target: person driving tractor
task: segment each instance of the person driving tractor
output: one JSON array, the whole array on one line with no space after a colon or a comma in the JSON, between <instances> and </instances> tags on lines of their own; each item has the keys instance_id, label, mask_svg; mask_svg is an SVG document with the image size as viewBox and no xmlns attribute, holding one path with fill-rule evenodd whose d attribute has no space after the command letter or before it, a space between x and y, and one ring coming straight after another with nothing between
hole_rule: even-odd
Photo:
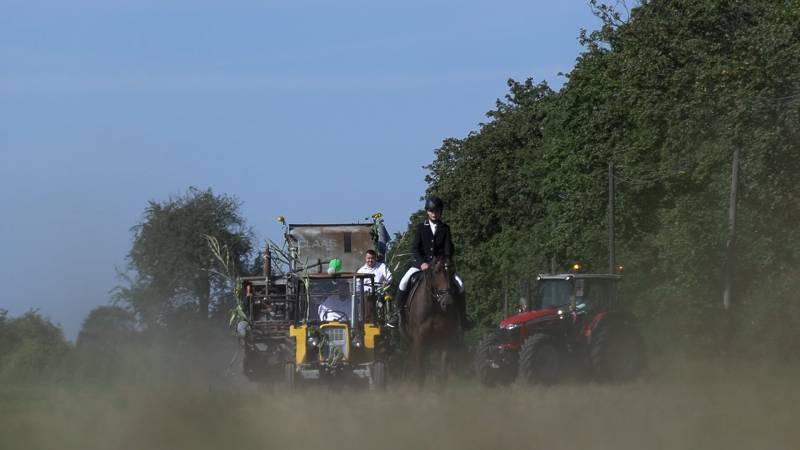
<instances>
[{"instance_id":1,"label":"person driving tractor","mask_svg":"<svg viewBox=\"0 0 800 450\"><path fill-rule=\"evenodd\" d=\"M351 308L351 302L349 286L346 281L338 281L336 284L336 291L327 297L318 307L318 315L320 321L335 321L348 320L347 316Z\"/></svg>"}]
</instances>

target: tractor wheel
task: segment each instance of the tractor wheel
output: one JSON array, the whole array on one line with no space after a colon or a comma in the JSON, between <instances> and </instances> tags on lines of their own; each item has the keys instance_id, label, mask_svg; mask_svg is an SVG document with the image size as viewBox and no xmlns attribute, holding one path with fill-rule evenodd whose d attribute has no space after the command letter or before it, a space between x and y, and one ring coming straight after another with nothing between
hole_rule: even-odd
<instances>
[{"instance_id":1,"label":"tractor wheel","mask_svg":"<svg viewBox=\"0 0 800 450\"><path fill-rule=\"evenodd\" d=\"M294 362L287 362L284 366L284 380L285 386L288 392L294 391L296 387L296 366Z\"/></svg>"},{"instance_id":2,"label":"tractor wheel","mask_svg":"<svg viewBox=\"0 0 800 450\"><path fill-rule=\"evenodd\" d=\"M285 338L283 347L284 351L284 360L287 362L296 362L296 353L297 349L296 338L292 337Z\"/></svg>"},{"instance_id":3,"label":"tractor wheel","mask_svg":"<svg viewBox=\"0 0 800 450\"><path fill-rule=\"evenodd\" d=\"M644 364L644 351L642 338L637 330L620 322L601 322L592 334L591 343L589 348L591 364L597 379L604 382L623 382L633 380L641 374Z\"/></svg>"},{"instance_id":4,"label":"tractor wheel","mask_svg":"<svg viewBox=\"0 0 800 450\"><path fill-rule=\"evenodd\" d=\"M521 379L528 384L552 385L557 382L560 374L560 352L556 345L554 338L549 335L539 333L531 336L526 339L521 348L520 353L519 371Z\"/></svg>"},{"instance_id":5,"label":"tractor wheel","mask_svg":"<svg viewBox=\"0 0 800 450\"><path fill-rule=\"evenodd\" d=\"M516 372L513 368L498 366L498 361L496 361L497 346L499 342L498 336L490 335L483 338L479 344L474 356L473 365L477 377L484 386L491 387L498 385L506 386L513 382Z\"/></svg>"},{"instance_id":6,"label":"tractor wheel","mask_svg":"<svg viewBox=\"0 0 800 450\"><path fill-rule=\"evenodd\" d=\"M250 351L245 348L243 352L242 365L243 372L246 377L252 382L256 382L260 381L256 360L256 356Z\"/></svg>"},{"instance_id":7,"label":"tractor wheel","mask_svg":"<svg viewBox=\"0 0 800 450\"><path fill-rule=\"evenodd\" d=\"M287 391L291 392L295 390L296 386L297 367L295 362L296 358L296 339L292 337L286 339L285 346L285 358L283 376L284 374L284 383Z\"/></svg>"},{"instance_id":8,"label":"tractor wheel","mask_svg":"<svg viewBox=\"0 0 800 450\"><path fill-rule=\"evenodd\" d=\"M370 373L372 381L372 389L376 391L385 391L387 383L386 376L386 364L382 361L377 361L372 364Z\"/></svg>"}]
</instances>

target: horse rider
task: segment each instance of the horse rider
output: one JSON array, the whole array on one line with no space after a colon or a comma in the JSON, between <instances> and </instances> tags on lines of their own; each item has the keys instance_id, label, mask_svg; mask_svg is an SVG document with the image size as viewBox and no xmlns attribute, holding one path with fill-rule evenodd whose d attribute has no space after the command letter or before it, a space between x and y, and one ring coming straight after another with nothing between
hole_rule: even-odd
<instances>
[{"instance_id":1,"label":"horse rider","mask_svg":"<svg viewBox=\"0 0 800 450\"><path fill-rule=\"evenodd\" d=\"M426 220L417 226L412 245L414 256L414 263L407 271L400 282L396 297L398 311L404 317L409 286L409 282L413 274L420 271L428 270L435 257L442 256L452 260L455 252L449 226L441 220L444 207L443 201L439 197L433 196L427 199L425 204ZM454 274L454 280L458 289L455 302L462 330L470 330L473 325L466 315L465 289L464 284L458 274ZM396 325L400 317L395 317L393 325Z\"/></svg>"}]
</instances>

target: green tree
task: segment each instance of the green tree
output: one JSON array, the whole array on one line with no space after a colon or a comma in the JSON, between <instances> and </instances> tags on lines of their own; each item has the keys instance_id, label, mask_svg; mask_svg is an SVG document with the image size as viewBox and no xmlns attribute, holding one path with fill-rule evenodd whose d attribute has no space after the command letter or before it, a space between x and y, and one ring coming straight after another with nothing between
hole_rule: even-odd
<instances>
[{"instance_id":1,"label":"green tree","mask_svg":"<svg viewBox=\"0 0 800 450\"><path fill-rule=\"evenodd\" d=\"M141 335L137 330L137 321L134 312L117 306L103 305L95 308L87 315L77 338L76 349L69 361L69 376L75 381L89 382L93 384L121 379L132 380L139 378L143 367L151 371L153 362L143 358L144 348Z\"/></svg>"},{"instance_id":2,"label":"green tree","mask_svg":"<svg viewBox=\"0 0 800 450\"><path fill-rule=\"evenodd\" d=\"M7 381L20 382L28 382L40 380L53 376L71 350L71 346L66 342L61 329L36 311L30 311L17 318L8 318L6 313L0 314L0 370L0 379Z\"/></svg>"},{"instance_id":3,"label":"green tree","mask_svg":"<svg viewBox=\"0 0 800 450\"><path fill-rule=\"evenodd\" d=\"M798 219L798 156L796 152L800 53L797 2L761 2L701 0L648 1L632 11L629 21L615 26L609 22L587 38L588 50L580 58L561 94L558 113L553 115L554 152L576 151L579 162L594 159L594 178L601 181L604 162L610 158L617 163L621 257L629 260L629 291L639 293L640 312L653 318L668 318L674 336L688 336L695 345L704 336L712 346L717 340L723 275L732 148L742 148L739 212L739 263L736 268L738 302L745 316L748 303L763 304L765 282L777 268L790 269L798 260L798 237L787 232ZM594 217L601 217L603 186L595 186ZM552 176L567 180L577 168L564 166L568 171L552 170Z\"/></svg>"},{"instance_id":4,"label":"green tree","mask_svg":"<svg viewBox=\"0 0 800 450\"><path fill-rule=\"evenodd\" d=\"M232 259L241 274L252 248L250 231L240 213L240 202L234 197L214 194L211 189L203 190L192 187L186 193L162 202L150 201L141 222L133 227L133 244L128 256L130 273L127 285L120 288L116 297L132 307L148 327L186 324L186 319L192 316L205 323L213 306L215 311L229 305L223 304L228 284L214 272L219 272L218 262L210 250L204 236L213 236L229 249Z\"/></svg>"},{"instance_id":5,"label":"green tree","mask_svg":"<svg viewBox=\"0 0 800 450\"><path fill-rule=\"evenodd\" d=\"M717 346L727 231L727 208L733 147L742 149L739 209L739 247L735 278L742 337L784 336L799 322L789 295L800 287L791 274L800 260L800 236L792 231L800 219L800 154L795 150L800 138L800 5L796 1L644 0L627 15L590 1L602 22L599 30L580 33L585 48L558 93L531 81L509 81L509 95L487 114L489 121L463 139L446 139L429 166L428 191L440 194L448 205L445 218L453 227L460 268L469 285L470 306L486 324L497 320L502 304L500 285L548 269L551 256L560 267L575 257L587 260L592 271L606 270L607 163L612 160L617 168L617 256L627 267L624 287L641 319L664 324L670 340L679 337L689 343L707 342L709 349ZM770 327L782 311L784 328Z\"/></svg>"},{"instance_id":6,"label":"green tree","mask_svg":"<svg viewBox=\"0 0 800 450\"><path fill-rule=\"evenodd\" d=\"M76 342L76 348L81 349L114 348L127 342L134 337L137 331L137 324L135 314L131 311L118 306L104 305L93 308L84 320Z\"/></svg>"},{"instance_id":7,"label":"green tree","mask_svg":"<svg viewBox=\"0 0 800 450\"><path fill-rule=\"evenodd\" d=\"M4 358L9 354L12 347L12 338L9 324L8 311L0 308L0 367L2 367Z\"/></svg>"}]
</instances>

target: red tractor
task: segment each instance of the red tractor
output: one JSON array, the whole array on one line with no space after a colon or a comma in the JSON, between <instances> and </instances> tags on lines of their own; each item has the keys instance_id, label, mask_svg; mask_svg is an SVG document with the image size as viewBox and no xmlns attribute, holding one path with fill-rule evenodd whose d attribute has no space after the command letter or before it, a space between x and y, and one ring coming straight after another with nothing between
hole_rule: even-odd
<instances>
[{"instance_id":1,"label":"red tractor","mask_svg":"<svg viewBox=\"0 0 800 450\"><path fill-rule=\"evenodd\" d=\"M486 386L508 385L518 377L525 383L548 385L556 383L568 374L587 374L600 381L619 382L637 378L643 367L643 346L642 339L630 316L615 309L617 285L622 275L603 274L567 273L563 274L544 274L537 277L534 296L524 307L525 311L503 320L498 328L482 340L475 354L474 366L479 379Z\"/></svg>"}]
</instances>

